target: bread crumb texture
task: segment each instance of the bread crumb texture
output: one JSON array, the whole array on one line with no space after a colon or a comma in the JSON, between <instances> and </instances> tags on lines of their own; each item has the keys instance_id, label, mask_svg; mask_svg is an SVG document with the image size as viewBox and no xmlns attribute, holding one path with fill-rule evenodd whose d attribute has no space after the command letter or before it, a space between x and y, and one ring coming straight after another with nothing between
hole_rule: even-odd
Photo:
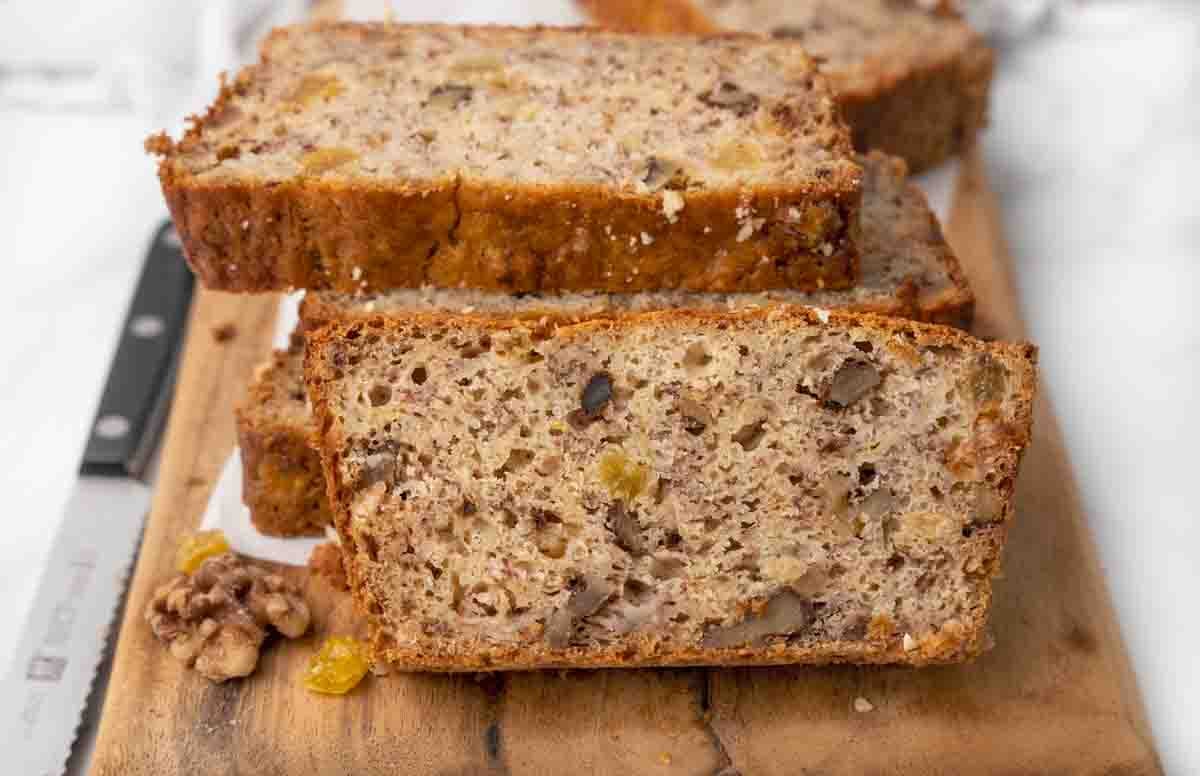
<instances>
[{"instance_id":1,"label":"bread crumb texture","mask_svg":"<svg viewBox=\"0 0 1200 776\"><path fill-rule=\"evenodd\" d=\"M352 588L372 620L376 650L405 667L441 670L563 666L768 663L845 661L926 663L961 660L981 650L990 589L1008 521L1018 460L1028 439L1035 364L1032 347L983 343L953 330L831 312L827 324L800 310L769 309L730 313L639 313L614 321L532 325L417 313L330 324L312 338L307 377L322 435L322 447Z\"/></svg>"},{"instance_id":2,"label":"bread crumb texture","mask_svg":"<svg viewBox=\"0 0 1200 776\"><path fill-rule=\"evenodd\" d=\"M794 0L784 3L767 0L692 0L719 28L759 33L800 44L819 62L839 93L867 92L878 88L880 71L889 63L893 69L915 70L943 64L961 55L972 43L975 36L968 26L952 14L936 10L916 0L854 0Z\"/></svg>"},{"instance_id":3,"label":"bread crumb texture","mask_svg":"<svg viewBox=\"0 0 1200 776\"><path fill-rule=\"evenodd\" d=\"M928 169L967 149L986 122L993 56L983 37L970 28L950 0L816 0L675 0L650 4L639 0L579 0L596 22L612 28L645 33L712 33L723 30L757 33L801 46L822 64L822 73L829 79L853 135L855 147L863 151L878 149L904 158L916 172Z\"/></svg>"},{"instance_id":4,"label":"bread crumb texture","mask_svg":"<svg viewBox=\"0 0 1200 776\"><path fill-rule=\"evenodd\" d=\"M610 186L633 193L777 182L782 178L808 176L844 164L845 137L813 64L800 47L736 37L715 37L698 41L535 29L339 24L278 30L264 45L262 62L238 74L225 103L178 152L179 163L202 180L244 176L275 183L306 175L382 180L397 177L433 180L456 172L468 177L545 185L565 181Z\"/></svg>"}]
</instances>

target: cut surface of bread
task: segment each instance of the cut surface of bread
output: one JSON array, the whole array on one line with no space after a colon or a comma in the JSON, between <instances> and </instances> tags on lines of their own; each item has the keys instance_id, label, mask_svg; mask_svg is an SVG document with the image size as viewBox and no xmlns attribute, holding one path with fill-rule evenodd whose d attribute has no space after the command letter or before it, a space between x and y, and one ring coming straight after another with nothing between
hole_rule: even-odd
<instances>
[{"instance_id":1,"label":"cut surface of bread","mask_svg":"<svg viewBox=\"0 0 1200 776\"><path fill-rule=\"evenodd\" d=\"M235 412L243 472L243 501L249 509L252 522L261 533L274 536L320 535L331 521L319 455L314 445L311 415L303 382L303 337L298 332L292 336L289 348L275 352L270 359L256 370L244 399Z\"/></svg>"},{"instance_id":2,"label":"cut surface of bread","mask_svg":"<svg viewBox=\"0 0 1200 776\"><path fill-rule=\"evenodd\" d=\"M820 62L838 97L859 149L879 149L902 156L919 172L966 148L985 124L993 56L983 39L943 3L922 3L915 0L697 0L665 0L656 4L635 0L581 0L596 21L614 28L655 33L677 32L710 33L720 30L752 32L798 43Z\"/></svg>"},{"instance_id":3,"label":"cut surface of bread","mask_svg":"<svg viewBox=\"0 0 1200 776\"><path fill-rule=\"evenodd\" d=\"M310 335L305 364L328 485L352 591L369 619L378 656L411 670L466 671L559 667L853 662L922 664L963 660L983 649L991 586L1012 511L1011 496L1021 453L1029 438L1036 366L1033 346L986 343L952 329L879 317L781 307L724 313L675 311L564 325L415 312L332 322Z\"/></svg>"},{"instance_id":4,"label":"cut surface of bread","mask_svg":"<svg viewBox=\"0 0 1200 776\"><path fill-rule=\"evenodd\" d=\"M161 156L159 176L188 258L207 287L235 291L316 288L356 291L430 285L511 291L688 289L713 291L848 288L857 280L856 236L862 172L852 158L850 136L825 81L800 47L755 36L649 37L569 29L326 23L277 30L264 42L259 63L243 70L178 143L158 135L147 146Z\"/></svg>"}]
</instances>

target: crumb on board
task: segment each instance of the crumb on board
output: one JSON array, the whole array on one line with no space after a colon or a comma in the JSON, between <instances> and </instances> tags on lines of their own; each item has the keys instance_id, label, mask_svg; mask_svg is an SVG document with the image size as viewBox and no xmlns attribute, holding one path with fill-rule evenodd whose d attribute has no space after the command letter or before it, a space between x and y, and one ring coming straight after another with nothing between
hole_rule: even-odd
<instances>
[{"instance_id":1,"label":"crumb on board","mask_svg":"<svg viewBox=\"0 0 1200 776\"><path fill-rule=\"evenodd\" d=\"M340 548L333 542L326 542L316 546L311 552L308 563L310 570L326 581L333 588L340 591L348 590L349 586L343 566Z\"/></svg>"},{"instance_id":2,"label":"crumb on board","mask_svg":"<svg viewBox=\"0 0 1200 776\"><path fill-rule=\"evenodd\" d=\"M218 343L224 344L232 340L236 337L237 331L235 324L231 322L228 322L215 326L212 330L213 339Z\"/></svg>"}]
</instances>

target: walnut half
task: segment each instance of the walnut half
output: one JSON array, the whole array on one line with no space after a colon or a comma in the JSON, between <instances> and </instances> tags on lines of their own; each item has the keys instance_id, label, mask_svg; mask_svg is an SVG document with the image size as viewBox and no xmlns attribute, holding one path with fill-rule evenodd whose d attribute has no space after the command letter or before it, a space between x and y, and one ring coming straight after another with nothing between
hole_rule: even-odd
<instances>
[{"instance_id":1,"label":"walnut half","mask_svg":"<svg viewBox=\"0 0 1200 776\"><path fill-rule=\"evenodd\" d=\"M145 612L145 618L158 639L168 645L172 654L213 682L250 675L257 665L260 649L269 629L273 627L288 638L297 638L308 630L311 614L299 590L279 575L245 562L232 552L206 559L192 575L179 574L157 589Z\"/></svg>"}]
</instances>

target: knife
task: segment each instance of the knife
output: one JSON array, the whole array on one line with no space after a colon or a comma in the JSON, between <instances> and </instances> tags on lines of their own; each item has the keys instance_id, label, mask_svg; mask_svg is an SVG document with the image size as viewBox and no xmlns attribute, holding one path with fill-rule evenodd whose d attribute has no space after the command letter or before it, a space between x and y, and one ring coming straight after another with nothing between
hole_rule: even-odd
<instances>
[{"instance_id":1,"label":"knife","mask_svg":"<svg viewBox=\"0 0 1200 776\"><path fill-rule=\"evenodd\" d=\"M151 495L145 480L169 406L174 374L192 296L193 280L173 227L168 222L157 230L144 262L84 451L82 463L45 568L8 677L0 690L0 741L7 740L2 771L30 776L61 776L88 699L141 534Z\"/></svg>"}]
</instances>

